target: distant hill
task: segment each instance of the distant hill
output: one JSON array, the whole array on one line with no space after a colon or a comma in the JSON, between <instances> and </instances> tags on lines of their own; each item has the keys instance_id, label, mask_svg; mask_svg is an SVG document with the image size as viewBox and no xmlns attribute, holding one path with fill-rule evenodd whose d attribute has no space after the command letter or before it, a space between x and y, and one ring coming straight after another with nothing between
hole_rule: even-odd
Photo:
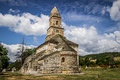
<instances>
[{"instance_id":1,"label":"distant hill","mask_svg":"<svg viewBox=\"0 0 120 80\"><path fill-rule=\"evenodd\" d=\"M96 67L94 66L106 67L110 66L110 68L114 68L120 66L120 52L103 52L105 53L93 54L92 54L84 56L80 56L79 61L80 66L91 66L94 67L92 66Z\"/></svg>"},{"instance_id":2,"label":"distant hill","mask_svg":"<svg viewBox=\"0 0 120 80\"><path fill-rule=\"evenodd\" d=\"M101 58L112 55L114 57L120 57L120 52L103 52L105 53L93 54L88 55L84 56L80 56L83 58L88 57L91 59L96 59Z\"/></svg>"}]
</instances>

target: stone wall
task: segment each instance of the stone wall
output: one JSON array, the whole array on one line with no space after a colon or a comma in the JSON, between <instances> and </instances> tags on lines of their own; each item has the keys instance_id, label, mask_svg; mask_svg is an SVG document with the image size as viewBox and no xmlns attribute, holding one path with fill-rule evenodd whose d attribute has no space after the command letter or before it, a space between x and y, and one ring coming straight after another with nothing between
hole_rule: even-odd
<instances>
[{"instance_id":1,"label":"stone wall","mask_svg":"<svg viewBox=\"0 0 120 80\"><path fill-rule=\"evenodd\" d=\"M62 69L62 73L66 73L64 74L69 73L74 73L78 72L77 58L77 53L70 51L62 51L61 54L61 63Z\"/></svg>"},{"instance_id":2,"label":"stone wall","mask_svg":"<svg viewBox=\"0 0 120 80\"><path fill-rule=\"evenodd\" d=\"M49 73L61 73L61 64L60 57L59 53L57 53L55 54L50 56L44 59L43 65L39 71L39 73L44 73L42 74Z\"/></svg>"}]
</instances>

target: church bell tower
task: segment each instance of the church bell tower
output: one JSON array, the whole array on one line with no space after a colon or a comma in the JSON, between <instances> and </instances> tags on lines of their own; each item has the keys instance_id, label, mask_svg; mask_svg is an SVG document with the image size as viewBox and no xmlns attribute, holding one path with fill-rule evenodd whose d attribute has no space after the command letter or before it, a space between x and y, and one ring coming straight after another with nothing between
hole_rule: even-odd
<instances>
[{"instance_id":1,"label":"church bell tower","mask_svg":"<svg viewBox=\"0 0 120 80\"><path fill-rule=\"evenodd\" d=\"M59 13L57 7L56 9L56 5L51 11L50 15L49 24L49 28L47 30L47 34L46 41L50 40L51 38L57 34L62 35L60 36L64 36L64 28L61 27L61 17Z\"/></svg>"}]
</instances>

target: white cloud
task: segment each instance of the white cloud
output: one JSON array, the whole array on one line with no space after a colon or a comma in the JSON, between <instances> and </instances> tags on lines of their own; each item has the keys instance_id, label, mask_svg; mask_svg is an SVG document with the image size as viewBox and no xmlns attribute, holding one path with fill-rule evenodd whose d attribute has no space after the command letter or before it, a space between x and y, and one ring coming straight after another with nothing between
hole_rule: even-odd
<instances>
[{"instance_id":1,"label":"white cloud","mask_svg":"<svg viewBox=\"0 0 120 80\"><path fill-rule=\"evenodd\" d=\"M19 53L16 53L20 51L19 50L21 47L20 48L21 44L14 44L10 45L3 43L2 44L8 51L8 56L10 59L10 61L14 62L16 60L16 56L15 55ZM26 46L24 47L28 49L33 48L37 46L30 45L28 46Z\"/></svg>"},{"instance_id":2,"label":"white cloud","mask_svg":"<svg viewBox=\"0 0 120 80\"><path fill-rule=\"evenodd\" d=\"M110 15L111 19L112 19L116 21L120 21L120 0L116 0L115 3L114 1L110 11Z\"/></svg>"},{"instance_id":3,"label":"white cloud","mask_svg":"<svg viewBox=\"0 0 120 80\"><path fill-rule=\"evenodd\" d=\"M34 43L38 44L38 40L37 37L34 36L33 39Z\"/></svg>"},{"instance_id":4,"label":"white cloud","mask_svg":"<svg viewBox=\"0 0 120 80\"><path fill-rule=\"evenodd\" d=\"M78 43L79 45L79 53L80 55L84 55L88 54L95 53L107 52L120 51L120 43L119 45L120 41L119 43L120 39L120 31L115 31L114 33L104 34L98 34L97 29L93 26L88 27L90 28L83 27L77 26L79 27L73 26L68 26L64 24L62 25L64 25L66 29L65 32L65 36L72 41Z\"/></svg>"},{"instance_id":5,"label":"white cloud","mask_svg":"<svg viewBox=\"0 0 120 80\"><path fill-rule=\"evenodd\" d=\"M82 14L75 12L66 12L68 13L61 15L63 16L63 20L69 22L69 21L74 22L79 22L77 21L81 22L86 21L88 23L95 22L93 23L101 22L106 19L101 18L103 17L89 15Z\"/></svg>"},{"instance_id":6,"label":"white cloud","mask_svg":"<svg viewBox=\"0 0 120 80\"><path fill-rule=\"evenodd\" d=\"M110 7L108 5L107 7L103 7L101 12L103 16L104 14L105 16L106 12L110 12Z\"/></svg>"},{"instance_id":7,"label":"white cloud","mask_svg":"<svg viewBox=\"0 0 120 80\"><path fill-rule=\"evenodd\" d=\"M16 10L10 9L9 9L9 13L19 13L21 11L17 9Z\"/></svg>"},{"instance_id":8,"label":"white cloud","mask_svg":"<svg viewBox=\"0 0 120 80\"><path fill-rule=\"evenodd\" d=\"M45 15L41 14L40 17L38 16L33 15L29 13L25 13L16 15L6 14L4 15L0 13L0 20L1 18L0 22L0 26L7 27L9 27L9 29L15 32L20 33L27 35L36 35L37 36L46 34L46 31L48 27L49 24L48 20L49 22L49 17Z\"/></svg>"},{"instance_id":9,"label":"white cloud","mask_svg":"<svg viewBox=\"0 0 120 80\"><path fill-rule=\"evenodd\" d=\"M120 44L120 31L115 31L114 33L116 42L119 44Z\"/></svg>"}]
</instances>

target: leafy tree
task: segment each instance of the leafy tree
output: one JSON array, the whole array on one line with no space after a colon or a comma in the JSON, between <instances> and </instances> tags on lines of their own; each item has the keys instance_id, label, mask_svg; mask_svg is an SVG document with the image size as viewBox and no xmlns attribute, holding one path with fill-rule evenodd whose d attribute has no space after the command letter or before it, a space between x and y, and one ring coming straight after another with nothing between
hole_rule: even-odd
<instances>
[{"instance_id":1,"label":"leafy tree","mask_svg":"<svg viewBox=\"0 0 120 80\"><path fill-rule=\"evenodd\" d=\"M96 63L98 65L102 65L102 60L99 58L97 58Z\"/></svg>"},{"instance_id":2,"label":"leafy tree","mask_svg":"<svg viewBox=\"0 0 120 80\"><path fill-rule=\"evenodd\" d=\"M24 63L25 59L32 54L35 53L35 48L33 49L27 49L22 53L20 57L22 58L22 62Z\"/></svg>"},{"instance_id":3,"label":"leafy tree","mask_svg":"<svg viewBox=\"0 0 120 80\"><path fill-rule=\"evenodd\" d=\"M88 68L90 65L90 61L89 57L86 57L85 59L85 63Z\"/></svg>"},{"instance_id":4,"label":"leafy tree","mask_svg":"<svg viewBox=\"0 0 120 80\"><path fill-rule=\"evenodd\" d=\"M115 63L113 55L110 55L109 58L109 65L112 69L113 68L115 67Z\"/></svg>"},{"instance_id":5,"label":"leafy tree","mask_svg":"<svg viewBox=\"0 0 120 80\"><path fill-rule=\"evenodd\" d=\"M79 64L80 66L84 66L85 64L84 58L81 57L83 56L79 56Z\"/></svg>"},{"instance_id":6,"label":"leafy tree","mask_svg":"<svg viewBox=\"0 0 120 80\"><path fill-rule=\"evenodd\" d=\"M21 67L22 66L21 61L17 60L15 62L10 64L8 68L11 70L13 69L11 68L16 68L14 69L19 70Z\"/></svg>"},{"instance_id":7,"label":"leafy tree","mask_svg":"<svg viewBox=\"0 0 120 80\"><path fill-rule=\"evenodd\" d=\"M26 58L32 54L35 53L35 48L33 49L26 49L23 53L22 51L21 55L16 56L21 59L17 60L12 64L11 65L10 67L14 68L12 67L15 67L17 71L18 70L22 67L22 66Z\"/></svg>"},{"instance_id":8,"label":"leafy tree","mask_svg":"<svg viewBox=\"0 0 120 80\"><path fill-rule=\"evenodd\" d=\"M7 55L8 52L6 48L5 49L1 43L0 46L0 73L2 70L3 69L8 67L9 63L9 61L8 63L9 59Z\"/></svg>"}]
</instances>

